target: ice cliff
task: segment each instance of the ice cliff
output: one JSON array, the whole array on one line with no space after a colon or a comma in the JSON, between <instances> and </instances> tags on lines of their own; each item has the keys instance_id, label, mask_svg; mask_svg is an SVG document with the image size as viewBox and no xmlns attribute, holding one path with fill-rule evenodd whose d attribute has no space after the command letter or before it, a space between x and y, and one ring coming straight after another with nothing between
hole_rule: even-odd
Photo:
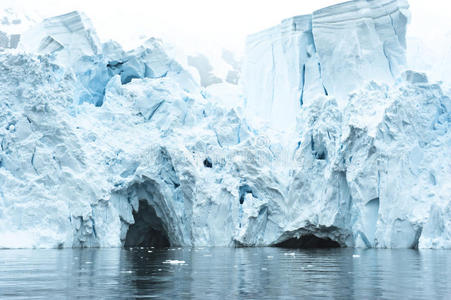
<instances>
[{"instance_id":1,"label":"ice cliff","mask_svg":"<svg viewBox=\"0 0 451 300\"><path fill-rule=\"evenodd\" d=\"M408 3L403 0L381 0L379 1L350 1L316 11L311 15L298 16L284 20L277 26L249 36L246 47L246 58L243 78L248 108L257 116L269 120L272 126L281 129L292 129L296 119L296 114L303 105L308 105L314 101L319 94L335 96L341 108L346 105L348 94L368 80L376 80L380 82L392 83L405 67L405 35L408 18Z\"/></svg>"},{"instance_id":2,"label":"ice cliff","mask_svg":"<svg viewBox=\"0 0 451 300\"><path fill-rule=\"evenodd\" d=\"M249 37L242 89L236 85L221 83L201 87L201 79L193 76L187 61L178 61L160 40L152 38L136 49L126 52L115 42L101 43L86 16L76 12L48 19L21 36L17 49L0 49L0 247L112 247L146 245L153 246L250 246L324 247L451 248L451 170L450 93L436 83L430 83L424 74L404 70L405 45L403 41L408 12L405 1L353 1L321 10L310 16L295 17L274 28Z\"/></svg>"}]
</instances>

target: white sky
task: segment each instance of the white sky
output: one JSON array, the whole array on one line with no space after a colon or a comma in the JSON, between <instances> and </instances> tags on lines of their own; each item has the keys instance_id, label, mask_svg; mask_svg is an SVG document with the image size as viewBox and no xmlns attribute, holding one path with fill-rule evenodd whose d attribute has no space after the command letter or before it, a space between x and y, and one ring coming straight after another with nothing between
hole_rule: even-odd
<instances>
[{"instance_id":1,"label":"white sky","mask_svg":"<svg viewBox=\"0 0 451 300\"><path fill-rule=\"evenodd\" d=\"M101 40L114 39L128 48L136 46L139 36L152 36L161 37L191 50L197 47L222 47L231 49L238 52L242 49L246 35L261 30L279 23L282 19L296 15L311 13L313 10L344 1L330 0L130 0L124 1L108 0L0 0L0 7L9 6L19 7L29 11L34 11L42 17L47 17L68 12L74 10L84 11L92 20ZM430 38L435 37L440 38L446 32L451 31L451 4L449 0L410 0L412 16L412 23L409 27L409 32L421 37Z\"/></svg>"}]
</instances>

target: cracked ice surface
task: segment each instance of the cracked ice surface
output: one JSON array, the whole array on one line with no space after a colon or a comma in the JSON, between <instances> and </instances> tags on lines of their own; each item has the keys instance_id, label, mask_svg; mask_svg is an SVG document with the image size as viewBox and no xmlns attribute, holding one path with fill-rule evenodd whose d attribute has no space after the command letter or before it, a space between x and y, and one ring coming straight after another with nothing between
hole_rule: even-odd
<instances>
[{"instance_id":1,"label":"cracked ice surface","mask_svg":"<svg viewBox=\"0 0 451 300\"><path fill-rule=\"evenodd\" d=\"M329 7L316 11L311 15L298 16L284 20L281 24L250 36L247 41L243 80L247 102L247 108L255 115L269 120L272 126L282 130L293 130L297 113L303 105L309 105L320 94L335 96L341 108L345 106L348 94L368 80L375 80L379 82L392 83L405 68L406 26L409 15L407 2L403 0L384 0L380 1L351 1Z\"/></svg>"},{"instance_id":2,"label":"cracked ice surface","mask_svg":"<svg viewBox=\"0 0 451 300\"><path fill-rule=\"evenodd\" d=\"M21 41L23 49L30 44L31 50L0 50L0 247L116 247L152 242L174 246L263 246L268 245L412 248L416 247L451 248L451 163L450 94L438 84L428 82L426 75L411 71L394 76L402 70L406 8L404 1L355 1L318 11L311 15L284 20L280 26L249 36L246 80L256 80L242 89L229 83L212 84L204 88L185 64L172 57L162 41L152 38L136 49L126 52L115 42L99 44L94 30L85 16L76 12L45 20L31 31L40 33ZM326 24L333 21L344 25L334 29ZM371 71L359 73L358 64ZM341 43L337 36L347 36L346 42Z\"/></svg>"}]
</instances>

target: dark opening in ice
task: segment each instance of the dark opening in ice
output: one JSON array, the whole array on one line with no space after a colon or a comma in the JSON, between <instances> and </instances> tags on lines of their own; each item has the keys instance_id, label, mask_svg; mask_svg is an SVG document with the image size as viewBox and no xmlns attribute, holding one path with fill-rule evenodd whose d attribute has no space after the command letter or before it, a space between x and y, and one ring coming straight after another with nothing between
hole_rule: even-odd
<instances>
[{"instance_id":1,"label":"dark opening in ice","mask_svg":"<svg viewBox=\"0 0 451 300\"><path fill-rule=\"evenodd\" d=\"M243 204L245 199L246 194L253 194L251 195L255 198L258 198L254 193L250 186L246 184L245 184L239 187L239 200L240 204Z\"/></svg>"},{"instance_id":2,"label":"dark opening in ice","mask_svg":"<svg viewBox=\"0 0 451 300\"><path fill-rule=\"evenodd\" d=\"M151 247L160 248L169 247L170 245L169 239L165 228L161 219L157 215L154 208L148 204L147 200L140 200L138 212L133 212L135 223L130 226L126 236L125 247Z\"/></svg>"},{"instance_id":3,"label":"dark opening in ice","mask_svg":"<svg viewBox=\"0 0 451 300\"><path fill-rule=\"evenodd\" d=\"M299 238L292 238L280 243L275 245L276 247L287 248L313 249L314 248L339 248L340 244L337 242L327 238L320 238L312 234L308 234L303 236Z\"/></svg>"},{"instance_id":4,"label":"dark opening in ice","mask_svg":"<svg viewBox=\"0 0 451 300\"><path fill-rule=\"evenodd\" d=\"M203 161L204 167L208 168L212 168L213 166L211 159L208 157Z\"/></svg>"}]
</instances>

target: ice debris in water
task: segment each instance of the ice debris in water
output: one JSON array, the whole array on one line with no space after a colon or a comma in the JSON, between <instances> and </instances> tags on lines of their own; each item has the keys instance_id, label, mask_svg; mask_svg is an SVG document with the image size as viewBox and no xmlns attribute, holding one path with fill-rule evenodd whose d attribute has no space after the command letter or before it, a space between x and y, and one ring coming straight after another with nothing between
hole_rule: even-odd
<instances>
[{"instance_id":1,"label":"ice debris in water","mask_svg":"<svg viewBox=\"0 0 451 300\"><path fill-rule=\"evenodd\" d=\"M185 261L181 260L167 260L162 263L164 264L170 264L174 265L181 264L185 264Z\"/></svg>"}]
</instances>

